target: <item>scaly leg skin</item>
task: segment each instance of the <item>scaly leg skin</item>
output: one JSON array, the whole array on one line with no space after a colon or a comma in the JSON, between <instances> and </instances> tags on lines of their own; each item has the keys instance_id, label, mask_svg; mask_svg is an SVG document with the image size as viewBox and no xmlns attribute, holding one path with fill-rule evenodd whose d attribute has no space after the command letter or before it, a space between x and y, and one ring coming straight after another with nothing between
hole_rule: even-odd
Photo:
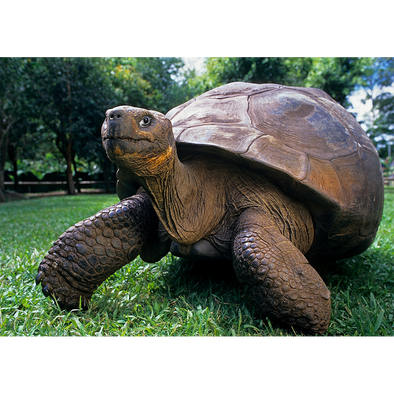
<instances>
[{"instance_id":1,"label":"scaly leg skin","mask_svg":"<svg viewBox=\"0 0 394 394\"><path fill-rule=\"evenodd\" d=\"M157 238L158 220L148 197L144 192L121 201L117 204L101 211L95 215L76 224L63 233L53 245L39 266L36 281L37 285L41 282L43 294L56 300L60 307L71 310L80 308L87 309L92 294L102 282L120 268L131 261L139 255L144 259L144 254L149 257L145 260L150 262L157 261L169 251L169 243L160 243ZM151 253L153 245L155 253Z\"/></svg>"},{"instance_id":2,"label":"scaly leg skin","mask_svg":"<svg viewBox=\"0 0 394 394\"><path fill-rule=\"evenodd\" d=\"M251 286L253 296L258 307L263 314L298 329L307 334L324 334L327 330L329 324L331 312L330 293L322 279L309 263L302 253L294 244L281 234L268 217L261 217L257 224L252 224L250 220L243 220L241 214L233 242L233 262L236 274L240 281Z\"/></svg>"}]
</instances>

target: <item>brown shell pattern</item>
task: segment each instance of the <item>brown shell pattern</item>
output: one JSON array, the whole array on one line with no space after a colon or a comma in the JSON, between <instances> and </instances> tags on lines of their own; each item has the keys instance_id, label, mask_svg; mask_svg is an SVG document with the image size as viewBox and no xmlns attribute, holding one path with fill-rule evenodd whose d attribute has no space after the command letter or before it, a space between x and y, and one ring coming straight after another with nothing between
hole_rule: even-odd
<instances>
[{"instance_id":1,"label":"brown shell pattern","mask_svg":"<svg viewBox=\"0 0 394 394\"><path fill-rule=\"evenodd\" d=\"M336 238L335 245L349 244L345 249L355 249L357 244L369 245L374 237L381 218L383 206L383 186L380 162L373 144L353 116L323 91L313 88L300 88L271 84L256 84L236 82L216 88L169 111L166 116L172 121L175 138L180 151L184 148L193 147L196 152L216 152L250 167L259 170L289 193L308 204L314 216L317 232L316 237L319 251L325 242L328 248L334 245L327 239Z\"/></svg>"}]
</instances>

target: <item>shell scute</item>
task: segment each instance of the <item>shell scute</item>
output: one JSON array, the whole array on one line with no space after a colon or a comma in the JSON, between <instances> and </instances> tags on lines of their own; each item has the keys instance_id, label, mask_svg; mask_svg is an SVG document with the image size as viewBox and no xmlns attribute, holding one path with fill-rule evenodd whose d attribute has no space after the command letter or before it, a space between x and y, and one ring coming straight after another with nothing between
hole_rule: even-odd
<instances>
[{"instance_id":1,"label":"shell scute","mask_svg":"<svg viewBox=\"0 0 394 394\"><path fill-rule=\"evenodd\" d=\"M187 141L187 145L194 145L199 146L203 145L219 149L223 149L223 146L226 146L226 150L235 154L246 153L254 141L259 137L253 128L243 126L233 127L229 125L223 125L219 126L214 124L209 125L202 125L196 128L192 127L180 130L179 136L182 141ZM218 137L220 134L220 140Z\"/></svg>"},{"instance_id":2,"label":"shell scute","mask_svg":"<svg viewBox=\"0 0 394 394\"><path fill-rule=\"evenodd\" d=\"M320 158L310 157L309 160L308 172L305 180L309 183L310 187L315 189L320 190L331 199L340 205L345 199L345 193L342 187L341 182L333 165L331 161L319 159Z\"/></svg>"},{"instance_id":3,"label":"shell scute","mask_svg":"<svg viewBox=\"0 0 394 394\"><path fill-rule=\"evenodd\" d=\"M316 98L291 90L282 89L266 94L255 95L250 98L250 107L249 111L253 126L265 133L273 136L284 145L290 146L294 149L301 151L308 155L328 160L338 156L346 155L357 150L355 140L339 119L320 105Z\"/></svg>"},{"instance_id":4,"label":"shell scute","mask_svg":"<svg viewBox=\"0 0 394 394\"><path fill-rule=\"evenodd\" d=\"M171 119L174 129L180 124L184 127L193 127L197 125L214 124L251 124L247 112L248 103L247 100L247 96L240 96L240 97L217 99L211 99L208 104L205 100L196 100L191 103L180 112L174 115Z\"/></svg>"},{"instance_id":5,"label":"shell scute","mask_svg":"<svg viewBox=\"0 0 394 394\"><path fill-rule=\"evenodd\" d=\"M276 163L273 167L289 174L298 180L303 180L307 174L308 164L308 158L306 154L300 150L294 149L281 143L281 141L270 135L264 135L254 141L246 153L242 154L241 156L250 160L261 162L270 163Z\"/></svg>"}]
</instances>

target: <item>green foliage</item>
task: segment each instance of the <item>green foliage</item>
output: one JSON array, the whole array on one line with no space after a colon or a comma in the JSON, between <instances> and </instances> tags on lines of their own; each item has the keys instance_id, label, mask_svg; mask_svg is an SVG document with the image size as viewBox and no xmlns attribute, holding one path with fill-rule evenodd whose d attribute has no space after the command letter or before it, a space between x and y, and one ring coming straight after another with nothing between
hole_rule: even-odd
<instances>
[{"instance_id":1,"label":"green foliage","mask_svg":"<svg viewBox=\"0 0 394 394\"><path fill-rule=\"evenodd\" d=\"M94 295L89 309L85 312L67 312L59 309L41 294L41 288L35 286L34 281L39 263L55 239L71 225L118 201L116 197L107 195L89 196L80 195L28 200L0 205L1 224L0 237L0 335L5 336L274 336L293 336L298 334L257 314L248 288L238 283L230 267L222 265L209 266L194 262L188 262L168 255L157 263L149 264L137 259L117 272L101 285ZM332 317L327 336L392 336L394 332L394 249L392 242L394 235L394 193L386 193L384 216L374 244L360 256L334 263L328 270L325 280L332 294Z\"/></svg>"},{"instance_id":2,"label":"green foliage","mask_svg":"<svg viewBox=\"0 0 394 394\"><path fill-rule=\"evenodd\" d=\"M326 92L335 100L345 107L349 105L347 98L352 92L357 84L361 81L361 77L364 70L364 65L362 59L349 57L323 57L319 58L310 58L310 68L302 86L319 88Z\"/></svg>"},{"instance_id":3,"label":"green foliage","mask_svg":"<svg viewBox=\"0 0 394 394\"><path fill-rule=\"evenodd\" d=\"M72 155L76 154L88 158L95 156L100 146L100 127L106 110L111 103L111 87L106 77L100 70L101 59L89 58L38 58L32 59L34 76L34 83L31 87L39 117L43 133L53 133L57 147L64 157L68 156L68 147L71 143Z\"/></svg>"},{"instance_id":4,"label":"green foliage","mask_svg":"<svg viewBox=\"0 0 394 394\"><path fill-rule=\"evenodd\" d=\"M207 71L207 76L214 86L218 86L225 83L237 81L242 81L256 83L281 83L286 76L288 71L285 63L284 58L256 58L234 57L232 58L209 58L206 63Z\"/></svg>"},{"instance_id":5,"label":"green foliage","mask_svg":"<svg viewBox=\"0 0 394 394\"><path fill-rule=\"evenodd\" d=\"M293 58L271 57L223 57L221 58L208 58L206 62L207 71L199 78L201 85L207 90L229 82L240 81L256 83L275 83L296 86L314 87L322 89L342 105L347 106L346 97L352 92L355 86L360 80L363 70L363 61L358 58L340 58L336 57L324 58L297 57Z\"/></svg>"},{"instance_id":6,"label":"green foliage","mask_svg":"<svg viewBox=\"0 0 394 394\"><path fill-rule=\"evenodd\" d=\"M362 79L359 84L359 88L363 89L365 96L363 102L371 101L371 109L364 117L363 122L365 125L367 133L374 143L378 150L381 157L385 158L391 155L392 150L388 146L393 138L394 132L394 98L393 91L386 88L393 87L394 79L394 58L387 58L380 57L376 58L363 58L364 68Z\"/></svg>"}]
</instances>

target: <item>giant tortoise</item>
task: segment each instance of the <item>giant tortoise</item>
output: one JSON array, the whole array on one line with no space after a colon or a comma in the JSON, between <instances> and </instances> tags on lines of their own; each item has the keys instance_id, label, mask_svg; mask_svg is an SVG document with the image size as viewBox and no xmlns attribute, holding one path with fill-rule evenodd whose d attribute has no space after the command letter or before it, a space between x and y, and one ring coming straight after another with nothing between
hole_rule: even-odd
<instances>
[{"instance_id":1,"label":"giant tortoise","mask_svg":"<svg viewBox=\"0 0 394 394\"><path fill-rule=\"evenodd\" d=\"M129 106L121 106L108 110L102 128L102 142L108 156L118 166L117 189L120 202L73 226L59 237L39 266L36 282L41 283L44 295L54 298L60 306L71 309L81 306L86 309L94 290L114 272L140 255L145 262L156 262L169 252L181 257L195 257L212 261L225 259L232 262L237 278L250 287L259 312L308 334L324 334L327 330L331 316L330 292L313 266L359 254L367 249L373 241L382 215L383 199L382 171L377 153L373 145L354 117L320 89L234 82L211 90L173 109L166 114Z\"/></svg>"}]
</instances>

